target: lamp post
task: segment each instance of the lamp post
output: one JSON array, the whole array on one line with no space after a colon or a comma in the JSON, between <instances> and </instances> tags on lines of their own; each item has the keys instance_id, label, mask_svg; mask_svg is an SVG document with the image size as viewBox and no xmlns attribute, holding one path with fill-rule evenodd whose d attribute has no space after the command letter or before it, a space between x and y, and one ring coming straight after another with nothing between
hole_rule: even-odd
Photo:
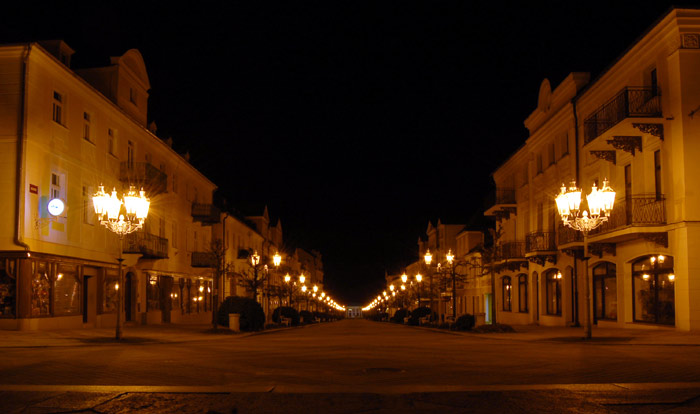
<instances>
[{"instance_id":1,"label":"lamp post","mask_svg":"<svg viewBox=\"0 0 700 414\"><path fill-rule=\"evenodd\" d=\"M450 248L447 254L446 259L450 268L451 275L452 281L452 311L453 321L456 321L456 277L454 261L454 255Z\"/></svg>"},{"instance_id":2,"label":"lamp post","mask_svg":"<svg viewBox=\"0 0 700 414\"><path fill-rule=\"evenodd\" d=\"M432 270L430 267L432 260L432 255L428 249L424 255L424 259L429 279L429 297L430 303L431 319L432 321L432 313L434 312L433 303L433 277Z\"/></svg>"},{"instance_id":3,"label":"lamp post","mask_svg":"<svg viewBox=\"0 0 700 414\"><path fill-rule=\"evenodd\" d=\"M270 278L268 274L267 281L267 313L268 317L271 317L270 310L271 293L270 282ZM282 260L282 256L277 251L273 257L273 264L275 268L275 275L276 275Z\"/></svg>"},{"instance_id":4,"label":"lamp post","mask_svg":"<svg viewBox=\"0 0 700 414\"><path fill-rule=\"evenodd\" d=\"M588 259L588 233L606 222L613 208L615 199L615 193L608 185L608 179L604 179L602 187L599 191L594 183L591 193L587 195L588 210L581 209L581 190L576 187L576 183L573 180L568 188L563 184L560 193L556 198L557 207L564 225L583 233L583 260L585 260L585 289L586 295L585 318L586 322L585 333L585 338L590 339L592 335L591 312L591 295L589 282Z\"/></svg>"},{"instance_id":5,"label":"lamp post","mask_svg":"<svg viewBox=\"0 0 700 414\"><path fill-rule=\"evenodd\" d=\"M133 185L121 199L117 197L116 189L113 189L111 195L106 194L101 184L98 191L92 198L95 211L101 224L119 236L120 244L118 263L119 262L118 302L115 338L119 341L122 337L122 312L124 307L123 261L122 253L124 236L142 228L149 211L150 201L146 196L143 188L137 193ZM122 215L122 205L123 205L126 213Z\"/></svg>"},{"instance_id":6,"label":"lamp post","mask_svg":"<svg viewBox=\"0 0 700 414\"><path fill-rule=\"evenodd\" d=\"M418 286L417 292L418 298L418 308L422 307L421 306L421 297L422 283L421 285L422 279L422 275L420 274L416 274L415 278L417 282Z\"/></svg>"}]
</instances>

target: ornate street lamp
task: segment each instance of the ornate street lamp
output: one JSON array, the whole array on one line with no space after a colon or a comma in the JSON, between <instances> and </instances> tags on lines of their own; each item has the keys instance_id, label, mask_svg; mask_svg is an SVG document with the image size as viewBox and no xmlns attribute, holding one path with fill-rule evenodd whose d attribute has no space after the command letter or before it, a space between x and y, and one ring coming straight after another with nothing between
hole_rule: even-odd
<instances>
[{"instance_id":1,"label":"ornate street lamp","mask_svg":"<svg viewBox=\"0 0 700 414\"><path fill-rule=\"evenodd\" d=\"M590 339L592 335L591 314L591 296L589 282L588 259L588 233L606 222L613 208L615 199L615 192L609 186L606 178L602 187L599 191L594 183L591 192L586 198L589 210L581 210L581 190L576 187L576 183L573 180L568 188L563 184L560 193L556 198L557 207L564 225L583 233L583 258L586 262L585 271L585 287L586 291L585 314L586 325L585 330L585 338Z\"/></svg>"},{"instance_id":2,"label":"ornate street lamp","mask_svg":"<svg viewBox=\"0 0 700 414\"><path fill-rule=\"evenodd\" d=\"M429 279L429 294L430 306L431 314L433 311L433 275L432 270L430 266L432 261L432 255L429 249L427 249L424 258Z\"/></svg>"},{"instance_id":3,"label":"ornate street lamp","mask_svg":"<svg viewBox=\"0 0 700 414\"><path fill-rule=\"evenodd\" d=\"M118 341L122 338L122 312L124 307L123 278L122 266L123 262L122 252L124 236L141 229L148 215L151 201L146 197L143 188L137 193L133 185L121 199L117 197L116 188L109 196L105 192L102 184L92 198L95 211L101 224L119 236L120 243L119 256L118 260L119 264L118 302L116 331L115 336Z\"/></svg>"},{"instance_id":4,"label":"ornate street lamp","mask_svg":"<svg viewBox=\"0 0 700 414\"><path fill-rule=\"evenodd\" d=\"M415 278L418 284L418 306L420 309L421 305L421 297L422 283L421 285L422 279L422 275L420 274L416 274Z\"/></svg>"}]
</instances>

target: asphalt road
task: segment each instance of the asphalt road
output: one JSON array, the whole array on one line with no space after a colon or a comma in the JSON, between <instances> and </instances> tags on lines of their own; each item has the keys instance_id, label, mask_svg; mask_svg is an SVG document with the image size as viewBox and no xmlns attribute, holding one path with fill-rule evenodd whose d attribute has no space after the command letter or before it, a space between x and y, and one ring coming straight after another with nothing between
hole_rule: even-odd
<instances>
[{"instance_id":1,"label":"asphalt road","mask_svg":"<svg viewBox=\"0 0 700 414\"><path fill-rule=\"evenodd\" d=\"M178 412L506 412L596 412L605 413L700 412L700 350L697 346L669 345L634 345L621 342L588 342L563 340L520 341L516 334L510 339L486 338L362 320L348 320L249 336L203 335L201 340L169 341L131 339L125 343L86 339L76 346L3 348L0 357L0 407L3 412Z\"/></svg>"}]
</instances>

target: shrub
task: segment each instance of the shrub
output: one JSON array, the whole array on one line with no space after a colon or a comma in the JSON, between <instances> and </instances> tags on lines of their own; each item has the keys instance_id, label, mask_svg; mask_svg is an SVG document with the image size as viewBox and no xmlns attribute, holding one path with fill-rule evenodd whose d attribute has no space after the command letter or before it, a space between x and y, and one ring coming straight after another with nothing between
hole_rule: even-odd
<instances>
[{"instance_id":1,"label":"shrub","mask_svg":"<svg viewBox=\"0 0 700 414\"><path fill-rule=\"evenodd\" d=\"M470 314L464 314L460 316L456 319L455 326L455 330L462 331L466 331L470 330L474 327L475 323L475 317Z\"/></svg>"},{"instance_id":2,"label":"shrub","mask_svg":"<svg viewBox=\"0 0 700 414\"><path fill-rule=\"evenodd\" d=\"M302 324L307 324L314 323L314 316L311 311L305 310L303 310L299 312L299 316L300 316L302 320L301 321Z\"/></svg>"},{"instance_id":3,"label":"shrub","mask_svg":"<svg viewBox=\"0 0 700 414\"><path fill-rule=\"evenodd\" d=\"M280 324L281 322L281 317L283 317L291 319L291 326L297 326L300 321L300 316L299 312L295 309L291 307L286 306L282 306L277 308L273 311L272 318L273 322Z\"/></svg>"},{"instance_id":4,"label":"shrub","mask_svg":"<svg viewBox=\"0 0 700 414\"><path fill-rule=\"evenodd\" d=\"M225 326L229 326L229 314L236 313L240 314L240 329L243 331L257 331L263 329L265 321L265 315L261 305L254 300L250 298L235 296L231 296L226 298L224 302L220 306L217 315L219 325Z\"/></svg>"},{"instance_id":5,"label":"shrub","mask_svg":"<svg viewBox=\"0 0 700 414\"><path fill-rule=\"evenodd\" d=\"M410 313L407 309L399 308L391 318L391 322L396 323L403 324L404 322L404 318L410 315Z\"/></svg>"},{"instance_id":6,"label":"shrub","mask_svg":"<svg viewBox=\"0 0 700 414\"><path fill-rule=\"evenodd\" d=\"M410 317L408 324L411 325L419 325L419 319L423 317L427 316L431 314L431 311L429 307L420 307L415 309L411 312Z\"/></svg>"}]
</instances>

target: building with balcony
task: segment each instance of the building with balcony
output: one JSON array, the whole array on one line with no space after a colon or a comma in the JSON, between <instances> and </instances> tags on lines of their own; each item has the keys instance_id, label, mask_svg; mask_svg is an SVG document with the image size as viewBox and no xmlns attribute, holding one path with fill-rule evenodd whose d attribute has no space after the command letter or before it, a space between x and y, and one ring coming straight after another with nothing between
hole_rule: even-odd
<instances>
[{"instance_id":1,"label":"building with balcony","mask_svg":"<svg viewBox=\"0 0 700 414\"><path fill-rule=\"evenodd\" d=\"M500 198L496 196L485 213L494 218L501 235L496 243L501 253L495 260L499 276L495 288L499 322L553 325L574 325L584 322L586 281L589 274L591 294L591 318L598 326L671 327L681 330L700 330L700 280L697 276L700 257L693 254L693 247L700 236L700 183L697 179L700 165L693 161L700 153L696 137L700 119L694 119L700 100L700 90L695 79L700 68L700 10L673 8L645 33L601 74L592 80L587 73L572 73L553 89L547 79L541 83L536 110L524 121L530 135L523 145L492 174ZM594 184L601 185L605 178L618 195L609 221L589 234L589 260L584 260L582 234L562 226L554 200L561 186L574 180L586 195Z\"/></svg>"},{"instance_id":2,"label":"building with balcony","mask_svg":"<svg viewBox=\"0 0 700 414\"><path fill-rule=\"evenodd\" d=\"M2 172L0 238L0 329L40 329L114 326L116 319L116 284L118 277L119 237L101 226L94 213L92 197L99 185L122 192L133 185L144 189L151 202L151 209L143 229L124 239L125 272L125 320L131 323L204 322L210 319L212 281L211 269L193 266L192 254L206 248L211 237L210 223L196 220L192 205L210 204L215 186L147 126L147 109L150 84L143 58L137 50L130 50L121 56L113 57L107 67L73 70L70 65L72 49L61 41L0 46L0 84L5 97L0 104L0 168ZM66 207L61 211L48 209L59 202Z\"/></svg>"}]
</instances>

